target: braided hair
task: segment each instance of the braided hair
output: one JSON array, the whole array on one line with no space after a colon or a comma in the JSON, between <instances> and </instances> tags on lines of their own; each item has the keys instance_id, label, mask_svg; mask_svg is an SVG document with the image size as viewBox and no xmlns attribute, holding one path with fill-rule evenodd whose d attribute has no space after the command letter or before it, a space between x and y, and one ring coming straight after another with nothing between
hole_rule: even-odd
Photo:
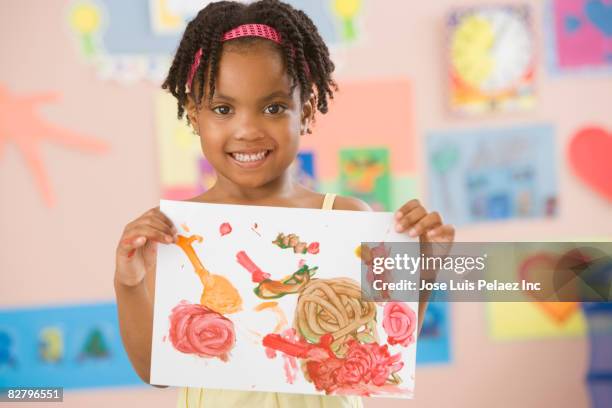
<instances>
[{"instance_id":1,"label":"braided hair","mask_svg":"<svg viewBox=\"0 0 612 408\"><path fill-rule=\"evenodd\" d=\"M189 74L196 52L202 48L202 60L195 74L194 78L192 91L197 105L201 99L197 95L203 95L204 84L208 83L208 97L210 102L215 91L215 82L223 44L222 37L224 33L242 24L265 24L277 30L282 39L280 47L289 77L293 80L292 91L299 85L302 104L314 93L316 100L315 112L328 113L328 96L331 100L338 87L331 75L335 67L330 58L328 49L311 19L302 11L278 0L262 0L247 4L234 1L221 1L208 4L187 26L167 76L161 87L176 96L178 103L178 119L183 117L188 95L186 87ZM247 43L260 39L251 37L243 37L230 42L235 43Z\"/></svg>"}]
</instances>

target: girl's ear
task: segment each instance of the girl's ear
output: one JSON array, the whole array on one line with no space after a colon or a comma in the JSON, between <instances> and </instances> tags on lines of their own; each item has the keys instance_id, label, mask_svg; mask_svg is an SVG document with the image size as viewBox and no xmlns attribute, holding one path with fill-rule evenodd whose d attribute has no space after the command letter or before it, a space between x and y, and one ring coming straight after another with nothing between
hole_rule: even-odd
<instances>
[{"instance_id":1,"label":"girl's ear","mask_svg":"<svg viewBox=\"0 0 612 408\"><path fill-rule=\"evenodd\" d=\"M187 100L185 105L185 109L189 122L193 128L194 132L199 135L199 127L197 119L197 106L191 94L187 95Z\"/></svg>"},{"instance_id":2,"label":"girl's ear","mask_svg":"<svg viewBox=\"0 0 612 408\"><path fill-rule=\"evenodd\" d=\"M316 103L316 98L314 94L315 93L311 93L309 99L304 103L302 108L301 125L301 132L300 130L301 135L308 133L312 133L310 128L314 120L315 109Z\"/></svg>"}]
</instances>

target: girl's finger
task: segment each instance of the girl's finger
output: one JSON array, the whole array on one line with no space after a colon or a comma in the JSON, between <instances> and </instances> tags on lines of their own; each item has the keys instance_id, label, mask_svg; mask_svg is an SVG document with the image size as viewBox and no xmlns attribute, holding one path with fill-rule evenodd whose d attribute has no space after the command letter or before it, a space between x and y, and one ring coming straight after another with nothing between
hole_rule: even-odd
<instances>
[{"instance_id":1,"label":"girl's finger","mask_svg":"<svg viewBox=\"0 0 612 408\"><path fill-rule=\"evenodd\" d=\"M127 231L125 235L129 238L140 236L143 236L150 240L166 244L173 243L175 240L174 236L166 234L148 225L141 224L134 227Z\"/></svg>"},{"instance_id":2,"label":"girl's finger","mask_svg":"<svg viewBox=\"0 0 612 408\"><path fill-rule=\"evenodd\" d=\"M425 208L420 206L413 209L405 215L404 215L402 219L396 222L396 232L402 232L408 229L418 222L427 215Z\"/></svg>"},{"instance_id":3,"label":"girl's finger","mask_svg":"<svg viewBox=\"0 0 612 408\"><path fill-rule=\"evenodd\" d=\"M396 220L400 220L401 219L411 211L417 208L417 207L421 207L421 205L418 199L413 199L404 204L401 208L397 210L395 214L395 218Z\"/></svg>"},{"instance_id":4,"label":"girl's finger","mask_svg":"<svg viewBox=\"0 0 612 408\"><path fill-rule=\"evenodd\" d=\"M147 228L152 229L172 239L170 242L175 242L175 235L166 225L162 223L157 220L147 216L139 219L137 223L135 223L130 227L126 227L124 234L130 236L135 234L132 232L140 228ZM165 238L163 238L161 242L165 242Z\"/></svg>"},{"instance_id":5,"label":"girl's finger","mask_svg":"<svg viewBox=\"0 0 612 408\"><path fill-rule=\"evenodd\" d=\"M441 225L427 232L428 239L433 239L438 242L449 242L453 240L454 235L455 231L453 225Z\"/></svg>"},{"instance_id":6,"label":"girl's finger","mask_svg":"<svg viewBox=\"0 0 612 408\"><path fill-rule=\"evenodd\" d=\"M117 250L117 254L124 257L131 258L137 249L143 246L147 241L146 237L142 236L137 236L129 238L124 236L119 243Z\"/></svg>"},{"instance_id":7,"label":"girl's finger","mask_svg":"<svg viewBox=\"0 0 612 408\"><path fill-rule=\"evenodd\" d=\"M442 225L442 220L438 212L433 212L428 214L416 223L408 232L411 237L417 237L430 230L441 225Z\"/></svg>"},{"instance_id":8,"label":"girl's finger","mask_svg":"<svg viewBox=\"0 0 612 408\"><path fill-rule=\"evenodd\" d=\"M172 228L172 227L165 223L159 218L154 216L149 216L142 219L142 224L147 225L167 235L174 236L176 232Z\"/></svg>"},{"instance_id":9,"label":"girl's finger","mask_svg":"<svg viewBox=\"0 0 612 408\"><path fill-rule=\"evenodd\" d=\"M148 212L149 215L163 223L176 233L177 232L176 228L170 219L163 213L159 210L159 207L155 207Z\"/></svg>"}]
</instances>

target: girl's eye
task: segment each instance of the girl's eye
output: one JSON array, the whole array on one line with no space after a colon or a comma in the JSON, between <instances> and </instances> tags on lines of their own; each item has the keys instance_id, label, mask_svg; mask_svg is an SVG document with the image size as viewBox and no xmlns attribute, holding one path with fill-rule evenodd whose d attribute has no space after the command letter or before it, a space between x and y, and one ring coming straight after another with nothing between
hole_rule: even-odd
<instances>
[{"instance_id":1,"label":"girl's eye","mask_svg":"<svg viewBox=\"0 0 612 408\"><path fill-rule=\"evenodd\" d=\"M283 113L286 109L286 107L282 105L278 104L270 104L272 105L268 105L264 110L266 113L274 115L276 114Z\"/></svg>"},{"instance_id":2,"label":"girl's eye","mask_svg":"<svg viewBox=\"0 0 612 408\"><path fill-rule=\"evenodd\" d=\"M221 105L222 106L218 106L212 109L213 111L214 112L220 115L228 115L231 111L230 107L229 106Z\"/></svg>"}]
</instances>

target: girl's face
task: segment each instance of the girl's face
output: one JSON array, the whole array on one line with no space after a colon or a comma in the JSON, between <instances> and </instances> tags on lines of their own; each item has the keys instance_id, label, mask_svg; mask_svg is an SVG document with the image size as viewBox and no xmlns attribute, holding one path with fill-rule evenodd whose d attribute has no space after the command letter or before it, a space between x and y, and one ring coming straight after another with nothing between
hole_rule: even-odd
<instances>
[{"instance_id":1,"label":"girl's face","mask_svg":"<svg viewBox=\"0 0 612 408\"><path fill-rule=\"evenodd\" d=\"M311 100L301 105L299 87L291 93L291 79L287 74L280 54L272 45L256 42L249 49L225 44L220 61L215 92L210 105L205 95L198 110L190 97L186 108L191 122L200 136L203 153L221 177L241 187L253 188L262 186L282 176L297 155L300 135L305 133L313 113Z\"/></svg>"}]
</instances>

